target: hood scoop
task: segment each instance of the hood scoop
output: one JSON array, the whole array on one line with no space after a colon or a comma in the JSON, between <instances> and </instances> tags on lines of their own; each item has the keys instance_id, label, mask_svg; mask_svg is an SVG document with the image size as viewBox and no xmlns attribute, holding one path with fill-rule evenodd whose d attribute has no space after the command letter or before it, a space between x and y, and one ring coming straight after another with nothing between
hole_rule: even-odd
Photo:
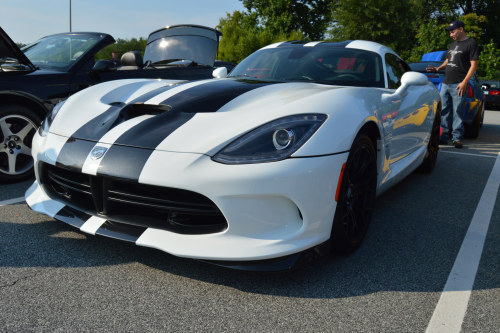
<instances>
[{"instance_id":1,"label":"hood scoop","mask_svg":"<svg viewBox=\"0 0 500 333\"><path fill-rule=\"evenodd\" d=\"M144 115L153 115L155 116L171 110L173 106L167 105L159 104L153 104L136 103L127 105L121 109L119 113L117 118L111 127L111 128L121 123L134 118Z\"/></svg>"},{"instance_id":2,"label":"hood scoop","mask_svg":"<svg viewBox=\"0 0 500 333\"><path fill-rule=\"evenodd\" d=\"M173 108L169 105L164 105L136 103L127 105L123 103L118 102L114 103L110 103L110 108L84 125L75 132L72 136L74 138L93 141L97 140L109 131L120 124L137 117L145 115L151 115L156 116L167 113Z\"/></svg>"}]
</instances>

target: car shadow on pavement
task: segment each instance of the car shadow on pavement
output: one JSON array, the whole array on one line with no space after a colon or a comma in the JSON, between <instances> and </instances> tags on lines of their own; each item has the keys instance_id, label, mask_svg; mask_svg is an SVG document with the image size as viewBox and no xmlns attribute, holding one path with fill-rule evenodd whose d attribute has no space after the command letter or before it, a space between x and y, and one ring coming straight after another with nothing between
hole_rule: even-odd
<instances>
[{"instance_id":1,"label":"car shadow on pavement","mask_svg":"<svg viewBox=\"0 0 500 333\"><path fill-rule=\"evenodd\" d=\"M168 285L169 274L258 294L305 298L342 298L391 291L414 292L438 292L442 290L462 242L491 169L491 165L476 165L472 159L460 159L454 154L441 154L435 171L429 175L414 173L377 199L376 208L369 231L361 248L351 255L343 257L320 257L292 271L269 273L237 271L190 259L179 258L156 250L136 246L132 244L103 237L84 234L70 226L31 211L25 204L11 205L0 226L0 270L15 267L47 267L51 268L68 267L89 267L119 265L129 263L137 263L148 269L166 273L159 278ZM460 169L467 168L475 171L459 182L453 181L457 175L449 166ZM493 278L481 284L481 288L500 288L499 281ZM142 274L129 269L128 274ZM444 193L442 183L448 187ZM470 189L464 194L462 188Z\"/></svg>"}]
</instances>

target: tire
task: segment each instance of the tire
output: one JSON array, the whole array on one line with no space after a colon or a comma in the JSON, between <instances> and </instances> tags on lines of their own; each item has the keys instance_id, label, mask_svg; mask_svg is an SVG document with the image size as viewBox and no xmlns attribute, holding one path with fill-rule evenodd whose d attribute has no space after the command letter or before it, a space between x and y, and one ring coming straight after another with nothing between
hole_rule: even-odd
<instances>
[{"instance_id":1,"label":"tire","mask_svg":"<svg viewBox=\"0 0 500 333\"><path fill-rule=\"evenodd\" d=\"M37 113L22 105L14 104L0 106L0 183L7 183L19 181L32 177L33 172L33 159L31 154L32 140L41 121Z\"/></svg>"},{"instance_id":2,"label":"tire","mask_svg":"<svg viewBox=\"0 0 500 333\"><path fill-rule=\"evenodd\" d=\"M469 125L465 125L465 133L464 133L467 138L476 139L479 135L480 129L481 127L483 110L481 109L480 109L474 118L473 122Z\"/></svg>"},{"instance_id":3,"label":"tire","mask_svg":"<svg viewBox=\"0 0 500 333\"><path fill-rule=\"evenodd\" d=\"M331 234L331 250L333 254L347 255L353 252L359 248L367 232L371 219L375 202L377 178L376 150L371 139L365 133L360 133L355 139L350 151L344 170L341 182L336 211L334 217Z\"/></svg>"},{"instance_id":4,"label":"tire","mask_svg":"<svg viewBox=\"0 0 500 333\"><path fill-rule=\"evenodd\" d=\"M433 171L436 163L439 149L439 141L441 133L441 116L439 110L435 116L432 127L431 132L431 136L428 143L426 155L421 165L419 166L418 171L425 173L429 173Z\"/></svg>"}]
</instances>

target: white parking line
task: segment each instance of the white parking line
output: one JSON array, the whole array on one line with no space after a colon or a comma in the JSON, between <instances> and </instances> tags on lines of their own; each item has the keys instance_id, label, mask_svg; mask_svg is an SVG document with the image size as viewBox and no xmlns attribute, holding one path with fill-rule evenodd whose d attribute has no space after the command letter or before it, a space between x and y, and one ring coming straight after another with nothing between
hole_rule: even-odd
<instances>
[{"instance_id":1,"label":"white parking line","mask_svg":"<svg viewBox=\"0 0 500 333\"><path fill-rule=\"evenodd\" d=\"M19 203L26 201L24 197L19 197L17 198L10 199L8 200L0 201L0 207L3 206Z\"/></svg>"},{"instance_id":2,"label":"white parking line","mask_svg":"<svg viewBox=\"0 0 500 333\"><path fill-rule=\"evenodd\" d=\"M479 264L491 218L500 185L500 152L497 157L492 171L490 175L475 212L454 264L432 317L426 330L426 333L437 332L459 333L464 319Z\"/></svg>"},{"instance_id":3,"label":"white parking line","mask_svg":"<svg viewBox=\"0 0 500 333\"><path fill-rule=\"evenodd\" d=\"M479 157L496 158L497 158L497 156L491 155L482 154L466 153L454 151L452 151L440 149L441 154L442 153L446 153L453 154L470 156Z\"/></svg>"}]
</instances>

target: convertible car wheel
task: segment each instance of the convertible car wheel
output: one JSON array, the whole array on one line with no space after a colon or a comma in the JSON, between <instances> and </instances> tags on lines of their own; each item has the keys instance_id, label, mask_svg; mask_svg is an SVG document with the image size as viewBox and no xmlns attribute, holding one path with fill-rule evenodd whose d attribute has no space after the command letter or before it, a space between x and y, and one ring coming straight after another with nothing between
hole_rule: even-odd
<instances>
[{"instance_id":1,"label":"convertible car wheel","mask_svg":"<svg viewBox=\"0 0 500 333\"><path fill-rule=\"evenodd\" d=\"M371 218L373 210L376 192L377 171L376 164L376 152L373 144L370 138L365 134L358 135L353 144L346 164L344 168L332 229L331 238L331 246L333 254L348 254L354 252L361 244L367 231Z\"/></svg>"},{"instance_id":2,"label":"convertible car wheel","mask_svg":"<svg viewBox=\"0 0 500 333\"><path fill-rule=\"evenodd\" d=\"M10 105L0 106L0 182L10 182L22 180L32 175L33 171L33 160L31 155L32 139L41 120L27 108L22 105Z\"/></svg>"},{"instance_id":3,"label":"convertible car wheel","mask_svg":"<svg viewBox=\"0 0 500 333\"><path fill-rule=\"evenodd\" d=\"M428 173L432 172L436 164L439 147L441 117L438 111L435 116L431 133L431 137L428 143L427 149L427 153L423 161L418 170L419 171L424 173Z\"/></svg>"}]
</instances>

